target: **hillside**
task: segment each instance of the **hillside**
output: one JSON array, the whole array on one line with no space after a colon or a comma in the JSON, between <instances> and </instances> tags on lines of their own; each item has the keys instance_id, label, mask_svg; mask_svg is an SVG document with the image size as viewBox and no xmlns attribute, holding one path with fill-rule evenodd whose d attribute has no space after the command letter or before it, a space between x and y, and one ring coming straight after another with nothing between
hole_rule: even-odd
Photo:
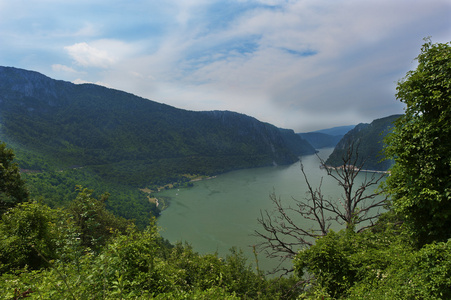
<instances>
[{"instance_id":1,"label":"hillside","mask_svg":"<svg viewBox=\"0 0 451 300\"><path fill-rule=\"evenodd\" d=\"M350 130L339 142L332 153L326 161L326 165L337 166L343 165L342 158L346 151L349 144L352 143L358 147L358 153L359 157L358 164L362 164L363 160L365 162L363 169L384 171L389 169L393 162L384 159L382 152L384 146L383 141L384 137L389 133L395 120L401 116L399 115L393 115L391 116L375 120L370 124L362 123L357 125L354 129Z\"/></svg>"},{"instance_id":2,"label":"hillside","mask_svg":"<svg viewBox=\"0 0 451 300\"><path fill-rule=\"evenodd\" d=\"M315 153L314 149L291 130L281 129L246 115L228 111L198 112L184 110L165 105L124 92L91 84L76 85L71 83L52 79L36 72L7 67L0 67L0 140L6 142L16 153L21 168L34 171L77 170L86 174L80 178L89 177L100 179L113 186L124 185L138 188L158 186L171 182L185 182L189 180L187 174L211 175L235 169L280 164L288 164L297 161L300 155ZM60 178L54 181L64 181Z\"/></svg>"},{"instance_id":3,"label":"hillside","mask_svg":"<svg viewBox=\"0 0 451 300\"><path fill-rule=\"evenodd\" d=\"M38 73L11 68L1 67L0 72L0 119L1 127L0 138L20 147L52 158L54 164L61 166L90 166L101 171L102 166L127 164L130 171L138 166L146 165L144 177L138 178L127 176L116 179L141 186L156 180L169 180L162 169L163 165L170 165L176 174L195 173L215 173L238 168L277 164L285 164L295 162L299 155L313 153L312 149L291 131L281 130L272 125L260 122L254 118L233 112L196 112L179 109L135 96L127 93L90 84L77 85L66 82L53 80Z\"/></svg>"}]
</instances>

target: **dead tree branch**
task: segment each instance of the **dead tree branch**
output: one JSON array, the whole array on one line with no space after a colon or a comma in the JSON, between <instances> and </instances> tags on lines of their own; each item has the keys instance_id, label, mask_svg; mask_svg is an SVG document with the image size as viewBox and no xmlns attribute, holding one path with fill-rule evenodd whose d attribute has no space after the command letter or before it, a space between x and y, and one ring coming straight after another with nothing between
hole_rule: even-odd
<instances>
[{"instance_id":1,"label":"dead tree branch","mask_svg":"<svg viewBox=\"0 0 451 300\"><path fill-rule=\"evenodd\" d=\"M275 208L272 212L260 211L260 217L257 219L263 230L255 230L254 235L261 238L262 242L257 245L257 249L269 258L279 258L279 265L272 273L282 272L282 276L293 270L282 266L286 260L292 260L301 248L312 246L317 238L326 235L334 223L351 230L361 231L374 225L374 221L380 216L380 208L386 204L386 198L380 196L379 192L374 192L374 188L380 184L386 174L365 172L362 183L358 185L356 181L357 176L363 171L364 162L359 165L358 147L351 143L342 159L343 164L337 167L327 166L324 160L319 157L320 167L326 170L327 175L334 179L344 192L340 195L326 196L322 191L323 177L316 189L312 186L307 176L304 166L301 161L301 171L307 187L306 197L302 200L293 198L294 203L290 206L284 206L281 199L274 192L270 194L270 199L273 203ZM298 221L295 221L294 216L307 220L312 225L306 227L300 226Z\"/></svg>"}]
</instances>

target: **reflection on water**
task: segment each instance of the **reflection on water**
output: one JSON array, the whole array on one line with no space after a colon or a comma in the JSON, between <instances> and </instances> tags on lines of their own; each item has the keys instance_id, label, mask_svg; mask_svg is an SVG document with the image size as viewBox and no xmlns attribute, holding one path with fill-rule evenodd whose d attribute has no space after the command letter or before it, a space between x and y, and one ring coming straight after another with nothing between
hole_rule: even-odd
<instances>
[{"instance_id":1,"label":"reflection on water","mask_svg":"<svg viewBox=\"0 0 451 300\"><path fill-rule=\"evenodd\" d=\"M195 182L194 187L177 190L170 190L157 194L171 197L171 204L158 219L158 224L162 230L161 235L173 243L179 241L188 242L192 245L194 250L200 253L217 253L224 257L230 248L234 246L241 248L248 258L249 263L254 263L254 255L252 251L252 245L258 244L258 239L252 235L255 230L261 229L257 221L261 211L267 210L271 212L274 208L268 195L274 191L287 205L292 202L292 197L301 200L305 198L307 189L301 172L299 162L289 166L266 167L235 171L224 174L212 179ZM319 159L314 155L302 157L302 162L312 185L316 186L324 175L322 190L324 194L334 198L343 194L336 182L326 177L326 171L319 168ZM268 270L278 263L272 262L259 254L259 265L261 269ZM331 153L333 149L324 149L318 154L325 159ZM305 220L299 218L299 224L304 224Z\"/></svg>"}]
</instances>

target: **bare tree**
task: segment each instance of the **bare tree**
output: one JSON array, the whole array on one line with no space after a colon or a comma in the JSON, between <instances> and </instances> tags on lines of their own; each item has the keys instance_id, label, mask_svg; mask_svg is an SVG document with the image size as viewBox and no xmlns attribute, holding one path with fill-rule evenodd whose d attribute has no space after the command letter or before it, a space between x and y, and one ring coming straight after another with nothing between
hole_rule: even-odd
<instances>
[{"instance_id":1,"label":"bare tree","mask_svg":"<svg viewBox=\"0 0 451 300\"><path fill-rule=\"evenodd\" d=\"M283 266L284 261L293 259L300 249L313 245L316 238L326 235L333 223L358 232L373 226L375 220L380 216L380 208L385 205L387 198L382 196L378 197L380 193L374 191L374 187L379 185L386 174L366 171L364 179L359 186L356 181L357 176L363 171L364 162L357 166L359 160L358 149L351 143L342 159L343 164L337 167L327 166L324 161L318 156L320 160L320 167L326 170L328 176L334 179L344 191L340 196L329 197L323 194L321 189L323 181L322 177L317 188L313 188L307 176L304 166L301 161L301 171L307 186L306 198L302 200L293 199L295 205L289 206L284 206L280 197L276 196L275 192L271 193L270 198L276 207L272 212L262 211L258 221L263 227L262 231L255 230L254 235L263 239L257 246L258 251L265 253L268 258L279 258L279 264L271 273L282 272L282 276L294 270ZM304 220L310 220L312 225L306 228L302 227L293 217L293 213L301 216Z\"/></svg>"}]
</instances>

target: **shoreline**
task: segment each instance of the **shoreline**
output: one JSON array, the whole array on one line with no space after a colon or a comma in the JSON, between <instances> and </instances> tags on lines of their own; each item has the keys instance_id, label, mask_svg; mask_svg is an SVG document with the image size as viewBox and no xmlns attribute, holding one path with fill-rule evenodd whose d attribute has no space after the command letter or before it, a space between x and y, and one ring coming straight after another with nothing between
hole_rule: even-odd
<instances>
[{"instance_id":1,"label":"shoreline","mask_svg":"<svg viewBox=\"0 0 451 300\"><path fill-rule=\"evenodd\" d=\"M142 188L144 189L139 188L139 190L147 194L148 194L147 197L148 201L156 205L157 208L162 204L162 206L164 206L160 209L163 210L168 206L164 200L164 198L162 202L164 203L161 203L157 197L151 197L152 192L153 193L158 193L162 191L176 188L180 188L179 186L175 186L174 187L175 183L170 183L163 186L158 187L156 191L153 190L149 188ZM197 176L189 181L190 182L198 182L200 181L213 179L217 177L216 175L207 177L203 176Z\"/></svg>"},{"instance_id":2,"label":"shoreline","mask_svg":"<svg viewBox=\"0 0 451 300\"><path fill-rule=\"evenodd\" d=\"M216 175L213 176L203 178L205 177L203 177L192 179L188 182L196 182L200 181L213 179L217 177Z\"/></svg>"},{"instance_id":3,"label":"shoreline","mask_svg":"<svg viewBox=\"0 0 451 300\"><path fill-rule=\"evenodd\" d=\"M360 169L359 171L359 168L351 165L347 166L346 165L346 168L356 170L354 171L373 173L386 174L390 174L390 171L371 170L369 169ZM345 166L342 165L342 166L335 167L327 165L320 165L319 168L322 169L328 169L337 170L345 168Z\"/></svg>"}]
</instances>

